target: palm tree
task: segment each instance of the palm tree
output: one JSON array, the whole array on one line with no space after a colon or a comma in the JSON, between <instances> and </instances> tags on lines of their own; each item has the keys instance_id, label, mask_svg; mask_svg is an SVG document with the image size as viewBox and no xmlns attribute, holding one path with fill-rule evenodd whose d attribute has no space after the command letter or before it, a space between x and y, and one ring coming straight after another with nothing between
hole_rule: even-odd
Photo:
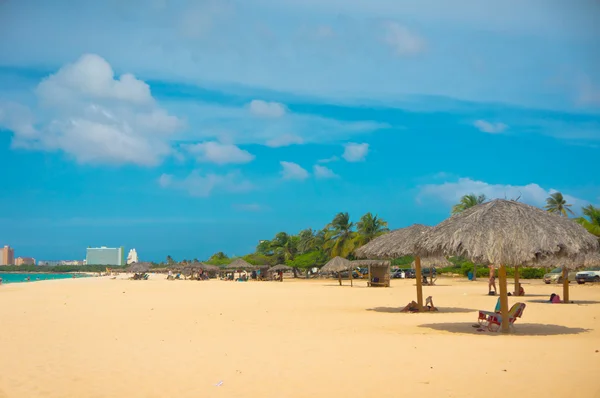
<instances>
[{"instance_id":1,"label":"palm tree","mask_svg":"<svg viewBox=\"0 0 600 398\"><path fill-rule=\"evenodd\" d=\"M369 212L361 217L360 221L356 223L357 231L357 235L356 240L357 246L361 246L369 242L375 238L389 231L387 227L387 222L382 219L378 218L379 217Z\"/></svg>"},{"instance_id":2,"label":"palm tree","mask_svg":"<svg viewBox=\"0 0 600 398\"><path fill-rule=\"evenodd\" d=\"M573 205L567 203L563 196L561 192L555 192L550 195L550 197L546 199L546 204L545 208L548 212L553 213L557 213L561 216L567 217L568 213L573 214L575 213L569 208Z\"/></svg>"},{"instance_id":3,"label":"palm tree","mask_svg":"<svg viewBox=\"0 0 600 398\"><path fill-rule=\"evenodd\" d=\"M299 240L298 243L298 249L301 254L321 249L323 242L323 234L313 231L312 228L308 228L301 231L298 235Z\"/></svg>"},{"instance_id":4,"label":"palm tree","mask_svg":"<svg viewBox=\"0 0 600 398\"><path fill-rule=\"evenodd\" d=\"M574 220L583 226L591 233L600 238L600 208L596 207L592 205L587 206L582 208L582 212L588 219L584 217L576 218L578 219Z\"/></svg>"},{"instance_id":5,"label":"palm tree","mask_svg":"<svg viewBox=\"0 0 600 398\"><path fill-rule=\"evenodd\" d=\"M486 200L486 196L482 194L478 195L473 194L469 194L461 197L459 203L453 206L451 212L452 215L460 213L467 209L480 204L484 203Z\"/></svg>"},{"instance_id":6,"label":"palm tree","mask_svg":"<svg viewBox=\"0 0 600 398\"><path fill-rule=\"evenodd\" d=\"M354 237L355 239L355 233L353 230L354 224L350 220L349 214L347 213L338 213L327 227L327 230L325 234L325 249L328 250L331 257L339 256L346 257L354 250L355 246Z\"/></svg>"},{"instance_id":7,"label":"palm tree","mask_svg":"<svg viewBox=\"0 0 600 398\"><path fill-rule=\"evenodd\" d=\"M296 236L291 236L284 232L279 232L271 242L271 247L275 255L279 258L281 262L288 261L292 261L296 255L298 251L298 246L299 238Z\"/></svg>"},{"instance_id":8,"label":"palm tree","mask_svg":"<svg viewBox=\"0 0 600 398\"><path fill-rule=\"evenodd\" d=\"M175 261L173 259L169 254L166 258L166 261L168 265L170 265L174 264Z\"/></svg>"}]
</instances>

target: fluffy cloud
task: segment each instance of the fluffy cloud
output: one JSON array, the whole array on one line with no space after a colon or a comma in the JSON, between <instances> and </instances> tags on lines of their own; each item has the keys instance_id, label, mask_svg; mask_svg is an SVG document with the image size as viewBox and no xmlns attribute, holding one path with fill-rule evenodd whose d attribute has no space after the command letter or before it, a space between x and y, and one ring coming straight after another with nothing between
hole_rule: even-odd
<instances>
[{"instance_id":1,"label":"fluffy cloud","mask_svg":"<svg viewBox=\"0 0 600 398\"><path fill-rule=\"evenodd\" d=\"M196 155L198 161L214 163L221 165L228 164L241 164L251 162L256 157L244 149L243 150L232 144L227 144L211 141L210 142L198 143L199 144L185 145L184 148L190 153Z\"/></svg>"},{"instance_id":2,"label":"fluffy cloud","mask_svg":"<svg viewBox=\"0 0 600 398\"><path fill-rule=\"evenodd\" d=\"M276 102L269 102L262 100L252 100L249 105L249 108L252 114L260 117L273 118L278 118L283 116L286 112L286 108L283 104Z\"/></svg>"},{"instance_id":3,"label":"fluffy cloud","mask_svg":"<svg viewBox=\"0 0 600 398\"><path fill-rule=\"evenodd\" d=\"M323 179L337 178L340 177L336 174L330 169L326 167L318 165L314 165L313 167L313 171L316 178Z\"/></svg>"},{"instance_id":4,"label":"fluffy cloud","mask_svg":"<svg viewBox=\"0 0 600 398\"><path fill-rule=\"evenodd\" d=\"M473 125L481 131L487 133L493 134L497 134L503 132L508 126L505 124L497 122L497 123L490 122L483 120L478 120L473 123Z\"/></svg>"},{"instance_id":5,"label":"fluffy cloud","mask_svg":"<svg viewBox=\"0 0 600 398\"><path fill-rule=\"evenodd\" d=\"M417 54L425 50L425 41L405 27L395 22L389 22L385 24L385 41L393 50L397 55L401 56Z\"/></svg>"},{"instance_id":6,"label":"fluffy cloud","mask_svg":"<svg viewBox=\"0 0 600 398\"><path fill-rule=\"evenodd\" d=\"M556 192L556 189L545 189L534 183L520 186L499 184L490 184L483 181L479 181L468 178L460 178L454 182L446 182L439 184L429 184L419 187L419 192L417 198L419 202L430 199L440 201L450 206L458 202L463 195L472 194L483 194L489 199L501 198L514 199L536 206L544 206L546 200L552 192ZM588 203L586 201L563 193L566 200L573 205L573 209L576 210Z\"/></svg>"},{"instance_id":7,"label":"fluffy cloud","mask_svg":"<svg viewBox=\"0 0 600 398\"><path fill-rule=\"evenodd\" d=\"M37 150L60 150L75 158L79 163L109 163L114 164L131 163L148 166L157 164L172 151L169 142L171 134L181 127L182 122L159 107L152 96L148 85L130 74L125 74L115 78L112 68L104 59L96 55L89 54L81 57L75 63L64 66L56 73L43 80L35 91L40 107L34 112L22 106L0 104L0 125L14 132L13 146ZM10 108L19 110L14 114Z\"/></svg>"},{"instance_id":8,"label":"fluffy cloud","mask_svg":"<svg viewBox=\"0 0 600 398\"><path fill-rule=\"evenodd\" d=\"M282 174L283 179L294 180L303 180L309 177L309 172L296 163L284 161L281 161L280 164L282 167L281 176Z\"/></svg>"},{"instance_id":9,"label":"fluffy cloud","mask_svg":"<svg viewBox=\"0 0 600 398\"><path fill-rule=\"evenodd\" d=\"M357 162L364 161L368 153L369 149L369 143L349 143L344 146L344 152L342 156L346 161L351 162Z\"/></svg>"},{"instance_id":10,"label":"fluffy cloud","mask_svg":"<svg viewBox=\"0 0 600 398\"><path fill-rule=\"evenodd\" d=\"M336 156L331 156L333 157L318 160L318 163L329 163L338 161L340 159Z\"/></svg>"},{"instance_id":11,"label":"fluffy cloud","mask_svg":"<svg viewBox=\"0 0 600 398\"><path fill-rule=\"evenodd\" d=\"M235 193L246 192L252 189L253 185L249 181L244 179L239 172L233 172L221 175L212 173L202 174L198 171L194 171L182 179L178 179L174 176L169 174L162 174L158 180L158 184L164 188L169 188L187 192L190 196L199 197L207 197L216 192L231 192Z\"/></svg>"},{"instance_id":12,"label":"fluffy cloud","mask_svg":"<svg viewBox=\"0 0 600 398\"><path fill-rule=\"evenodd\" d=\"M288 146L296 144L300 145L304 143L304 140L300 137L296 135L290 134L282 134L282 135L275 137L271 139L267 140L266 145L274 148Z\"/></svg>"}]
</instances>

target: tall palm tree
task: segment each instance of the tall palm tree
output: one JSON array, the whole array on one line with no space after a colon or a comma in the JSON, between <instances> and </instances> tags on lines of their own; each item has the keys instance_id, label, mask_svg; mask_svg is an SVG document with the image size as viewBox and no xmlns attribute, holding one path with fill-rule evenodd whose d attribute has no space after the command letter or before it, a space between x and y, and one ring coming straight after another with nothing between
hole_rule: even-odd
<instances>
[{"instance_id":1,"label":"tall palm tree","mask_svg":"<svg viewBox=\"0 0 600 398\"><path fill-rule=\"evenodd\" d=\"M378 218L378 216L369 212L364 215L361 218L356 224L357 230L357 234L356 241L358 247L365 244L384 233L390 231L387 227L388 223L382 219Z\"/></svg>"},{"instance_id":2,"label":"tall palm tree","mask_svg":"<svg viewBox=\"0 0 600 398\"><path fill-rule=\"evenodd\" d=\"M473 194L469 194L461 197L459 203L453 206L451 212L452 215L460 213L467 209L480 204L484 203L486 200L486 196L482 194L478 195Z\"/></svg>"},{"instance_id":3,"label":"tall palm tree","mask_svg":"<svg viewBox=\"0 0 600 398\"><path fill-rule=\"evenodd\" d=\"M563 196L561 192L555 192L550 195L550 197L546 199L546 204L545 208L548 212L553 213L557 213L561 216L567 217L568 213L573 214L575 213L569 208L573 205L567 203Z\"/></svg>"},{"instance_id":4,"label":"tall palm tree","mask_svg":"<svg viewBox=\"0 0 600 398\"><path fill-rule=\"evenodd\" d=\"M353 231L354 223L350 222L350 218L348 213L343 213L341 212L336 215L332 221L327 227L327 230L325 234L325 239L326 241L324 247L329 253L331 257L339 256L346 257L354 250L355 246L354 237L355 239L355 232Z\"/></svg>"},{"instance_id":5,"label":"tall palm tree","mask_svg":"<svg viewBox=\"0 0 600 398\"><path fill-rule=\"evenodd\" d=\"M582 212L585 217L581 217L574 220L583 226L591 233L600 238L600 208L592 205L587 206L582 208ZM584 218L588 216L588 219Z\"/></svg>"}]
</instances>

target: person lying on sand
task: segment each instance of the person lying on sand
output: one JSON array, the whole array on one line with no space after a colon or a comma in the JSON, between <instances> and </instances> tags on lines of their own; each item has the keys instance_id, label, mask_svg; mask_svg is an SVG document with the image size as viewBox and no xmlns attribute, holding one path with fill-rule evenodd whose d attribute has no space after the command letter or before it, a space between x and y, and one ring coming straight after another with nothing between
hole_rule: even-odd
<instances>
[{"instance_id":1,"label":"person lying on sand","mask_svg":"<svg viewBox=\"0 0 600 398\"><path fill-rule=\"evenodd\" d=\"M426 312L434 312L439 310L434 306L432 299L432 296L430 296L426 298L426 304L421 311ZM401 311L402 312L420 312L419 305L414 301L412 301L406 305Z\"/></svg>"}]
</instances>

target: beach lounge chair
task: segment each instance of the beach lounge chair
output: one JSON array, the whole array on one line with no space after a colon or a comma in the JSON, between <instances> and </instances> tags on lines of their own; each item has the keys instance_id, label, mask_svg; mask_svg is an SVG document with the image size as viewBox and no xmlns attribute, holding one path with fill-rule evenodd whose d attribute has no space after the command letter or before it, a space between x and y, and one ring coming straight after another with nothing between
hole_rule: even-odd
<instances>
[{"instance_id":1,"label":"beach lounge chair","mask_svg":"<svg viewBox=\"0 0 600 398\"><path fill-rule=\"evenodd\" d=\"M479 311L478 322L482 328L486 328L490 331L495 332L499 330L502 323L502 316L500 313L484 311ZM510 327L512 327L517 318L521 317L526 306L524 303L515 303L510 309L508 314Z\"/></svg>"}]
</instances>

